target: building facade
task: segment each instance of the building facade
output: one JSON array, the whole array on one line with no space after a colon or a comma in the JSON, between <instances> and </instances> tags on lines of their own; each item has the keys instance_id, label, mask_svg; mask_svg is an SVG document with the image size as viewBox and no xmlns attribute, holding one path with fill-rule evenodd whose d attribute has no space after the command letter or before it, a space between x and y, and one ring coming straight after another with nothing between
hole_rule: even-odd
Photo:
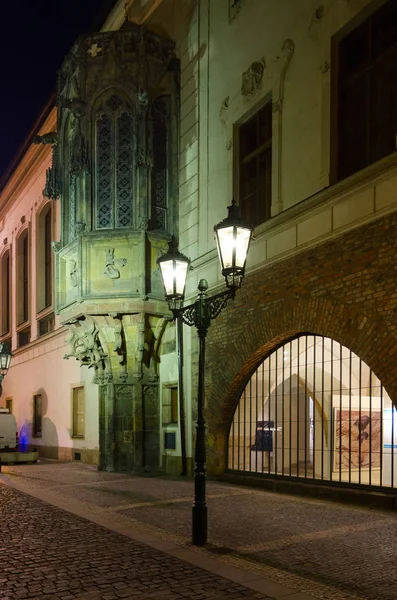
<instances>
[{"instance_id":1,"label":"building facade","mask_svg":"<svg viewBox=\"0 0 397 600\"><path fill-rule=\"evenodd\" d=\"M395 486L396 302L395 280L397 203L396 106L397 11L392 0L328 0L324 3L264 0L167 0L142 3L137 0L116 4L100 32L77 40L59 73L56 107L37 131L36 139L4 185L1 198L2 340L12 340L13 364L4 382L3 402L11 399L21 428L26 424L28 441L57 456L96 461L102 469L160 469L179 472L181 457L181 414L185 414L187 457L192 456L197 380L197 341L195 331L185 328L183 349L185 406L178 411L178 373L174 326L163 317L167 311L156 261L174 234L179 240L179 249L193 260L187 287L187 303L195 298L198 280L206 278L213 293L222 288L212 229L224 217L233 197L255 229L243 288L209 329L206 371L206 414L208 422L208 469L213 475L229 471L243 475L393 490ZM41 405L42 423L36 413Z\"/></svg>"}]
</instances>

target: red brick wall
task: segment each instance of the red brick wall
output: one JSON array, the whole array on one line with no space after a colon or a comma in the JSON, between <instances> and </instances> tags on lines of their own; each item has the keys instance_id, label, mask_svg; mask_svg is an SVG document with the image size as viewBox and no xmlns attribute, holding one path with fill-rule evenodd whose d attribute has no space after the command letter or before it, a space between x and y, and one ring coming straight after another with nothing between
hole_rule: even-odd
<instances>
[{"instance_id":1,"label":"red brick wall","mask_svg":"<svg viewBox=\"0 0 397 600\"><path fill-rule=\"evenodd\" d=\"M225 469L227 435L236 404L247 381L260 362L280 344L301 333L312 333L332 338L350 349L369 365L385 387L392 400L397 404L397 346L396 323L397 297L397 215L393 214L351 231L333 240L320 245L247 276L236 298L212 325L207 336L206 381L206 416L208 427L208 470L215 473Z\"/></svg>"}]
</instances>

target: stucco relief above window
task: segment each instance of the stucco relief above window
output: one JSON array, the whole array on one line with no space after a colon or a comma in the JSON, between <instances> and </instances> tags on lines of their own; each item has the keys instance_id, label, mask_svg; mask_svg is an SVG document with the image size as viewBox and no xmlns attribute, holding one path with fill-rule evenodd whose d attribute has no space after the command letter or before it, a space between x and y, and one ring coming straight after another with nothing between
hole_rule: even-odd
<instances>
[{"instance_id":1,"label":"stucco relief above window","mask_svg":"<svg viewBox=\"0 0 397 600\"><path fill-rule=\"evenodd\" d=\"M240 11L243 4L244 0L229 0L229 22L231 22L236 18Z\"/></svg>"}]
</instances>

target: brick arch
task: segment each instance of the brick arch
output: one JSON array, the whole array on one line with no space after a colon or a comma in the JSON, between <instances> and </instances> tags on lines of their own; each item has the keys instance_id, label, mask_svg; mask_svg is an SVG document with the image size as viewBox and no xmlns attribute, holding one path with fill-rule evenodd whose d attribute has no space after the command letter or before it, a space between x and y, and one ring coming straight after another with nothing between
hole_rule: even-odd
<instances>
[{"instance_id":1,"label":"brick arch","mask_svg":"<svg viewBox=\"0 0 397 600\"><path fill-rule=\"evenodd\" d=\"M261 362L279 346L301 334L316 334L333 339L351 350L370 367L386 389L393 403L397 406L397 338L392 320L388 315L372 313L339 303L333 299L307 298L292 298L271 304L258 304L247 309L248 299L241 293L234 306L230 305L223 315L211 328L208 339L206 378L207 391L206 410L208 429L208 468L211 473L220 473L226 466L227 438L236 405L247 382Z\"/></svg>"}]
</instances>

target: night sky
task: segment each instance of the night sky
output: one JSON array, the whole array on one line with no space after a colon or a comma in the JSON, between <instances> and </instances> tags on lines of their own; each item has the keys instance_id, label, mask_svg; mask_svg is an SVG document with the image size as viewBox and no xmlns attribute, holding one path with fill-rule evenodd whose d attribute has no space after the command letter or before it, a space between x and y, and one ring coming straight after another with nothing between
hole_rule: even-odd
<instances>
[{"instance_id":1,"label":"night sky","mask_svg":"<svg viewBox=\"0 0 397 600\"><path fill-rule=\"evenodd\" d=\"M0 123L0 179L32 128L35 121L48 101L56 85L56 73L68 51L79 34L99 29L115 0L11 0L2 2L1 13L2 24L0 37L1 79L0 107L2 117Z\"/></svg>"}]
</instances>

